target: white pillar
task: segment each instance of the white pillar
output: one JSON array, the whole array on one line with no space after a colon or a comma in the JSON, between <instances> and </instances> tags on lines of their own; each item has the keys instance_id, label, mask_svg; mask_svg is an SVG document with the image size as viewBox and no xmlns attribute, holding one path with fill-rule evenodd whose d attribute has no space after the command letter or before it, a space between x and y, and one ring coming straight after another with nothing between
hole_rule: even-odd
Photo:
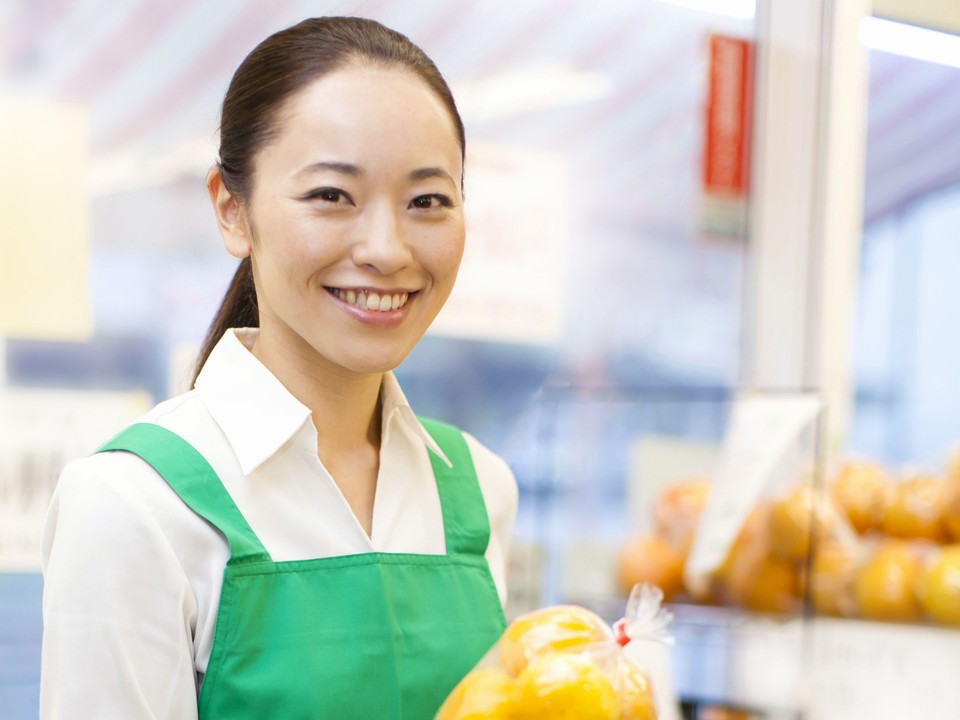
<instances>
[{"instance_id":1,"label":"white pillar","mask_svg":"<svg viewBox=\"0 0 960 720\"><path fill-rule=\"evenodd\" d=\"M852 398L850 338L862 220L867 72L865 51L860 46L857 29L861 18L869 13L869 0L769 0L758 3L756 103L745 321L743 386L759 390L819 390L827 403L825 435L827 451L838 450L844 442Z\"/></svg>"}]
</instances>

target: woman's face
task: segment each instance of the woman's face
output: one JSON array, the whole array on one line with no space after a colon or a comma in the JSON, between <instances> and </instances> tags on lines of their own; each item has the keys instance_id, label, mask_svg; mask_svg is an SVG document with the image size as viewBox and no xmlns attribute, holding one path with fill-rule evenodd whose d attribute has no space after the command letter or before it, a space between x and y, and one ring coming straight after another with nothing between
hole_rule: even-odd
<instances>
[{"instance_id":1,"label":"woman's face","mask_svg":"<svg viewBox=\"0 0 960 720\"><path fill-rule=\"evenodd\" d=\"M379 373L397 366L421 338L451 293L463 251L465 232L460 185L462 157L454 125L445 107L424 82L408 71L363 66L358 63L322 77L291 98L280 113L276 133L258 152L250 197L239 211L241 236L226 242L233 255L251 255L261 321L260 350L357 373Z\"/></svg>"}]
</instances>

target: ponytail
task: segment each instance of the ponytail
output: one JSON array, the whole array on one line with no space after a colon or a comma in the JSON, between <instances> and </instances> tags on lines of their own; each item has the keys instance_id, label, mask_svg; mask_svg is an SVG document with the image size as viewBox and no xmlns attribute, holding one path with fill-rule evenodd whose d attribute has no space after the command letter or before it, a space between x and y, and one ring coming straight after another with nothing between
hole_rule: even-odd
<instances>
[{"instance_id":1,"label":"ponytail","mask_svg":"<svg viewBox=\"0 0 960 720\"><path fill-rule=\"evenodd\" d=\"M199 354L191 386L195 384L196 380L213 349L228 329L240 327L259 327L259 315L250 257L248 256L241 261L232 279L217 313L207 333Z\"/></svg>"}]
</instances>

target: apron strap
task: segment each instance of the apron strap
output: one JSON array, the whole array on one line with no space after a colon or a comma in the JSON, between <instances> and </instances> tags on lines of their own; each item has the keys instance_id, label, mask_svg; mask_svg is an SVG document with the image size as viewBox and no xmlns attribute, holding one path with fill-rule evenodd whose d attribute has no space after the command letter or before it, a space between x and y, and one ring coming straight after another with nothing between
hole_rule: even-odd
<instances>
[{"instance_id":1,"label":"apron strap","mask_svg":"<svg viewBox=\"0 0 960 720\"><path fill-rule=\"evenodd\" d=\"M461 431L452 425L425 418L418 418L452 464L452 468L431 450L429 455L437 483L441 504L447 554L471 554L484 555L489 542L490 526L483 497L470 452Z\"/></svg>"},{"instance_id":2,"label":"apron strap","mask_svg":"<svg viewBox=\"0 0 960 720\"><path fill-rule=\"evenodd\" d=\"M137 423L124 430L96 451L126 451L137 455L149 464L163 477L184 503L226 537L231 553L230 564L272 560L269 555L244 518L214 470L200 453L179 435L158 425L150 423Z\"/></svg>"}]
</instances>

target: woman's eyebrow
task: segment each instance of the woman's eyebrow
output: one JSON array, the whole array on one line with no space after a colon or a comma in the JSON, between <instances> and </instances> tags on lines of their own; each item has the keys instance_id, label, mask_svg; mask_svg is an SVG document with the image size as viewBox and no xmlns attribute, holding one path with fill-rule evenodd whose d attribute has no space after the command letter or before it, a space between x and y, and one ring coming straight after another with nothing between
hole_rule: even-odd
<instances>
[{"instance_id":1,"label":"woman's eyebrow","mask_svg":"<svg viewBox=\"0 0 960 720\"><path fill-rule=\"evenodd\" d=\"M363 170L358 166L350 163L333 161L319 161L305 166L294 173L297 175L308 174L312 172L325 171L329 171L354 177L358 177L363 175Z\"/></svg>"},{"instance_id":2,"label":"woman's eyebrow","mask_svg":"<svg viewBox=\"0 0 960 720\"><path fill-rule=\"evenodd\" d=\"M353 177L360 177L364 175L363 169L355 164L336 161L318 161L307 165L294 172L295 176L304 175L314 172L329 171ZM415 181L433 178L445 179L453 183L453 178L447 171L440 167L423 167L411 171L408 176L410 180Z\"/></svg>"},{"instance_id":3,"label":"woman's eyebrow","mask_svg":"<svg viewBox=\"0 0 960 720\"><path fill-rule=\"evenodd\" d=\"M453 180L449 173L440 167L425 167L414 170L409 174L409 178L414 181L432 178L446 179L453 183Z\"/></svg>"}]
</instances>

